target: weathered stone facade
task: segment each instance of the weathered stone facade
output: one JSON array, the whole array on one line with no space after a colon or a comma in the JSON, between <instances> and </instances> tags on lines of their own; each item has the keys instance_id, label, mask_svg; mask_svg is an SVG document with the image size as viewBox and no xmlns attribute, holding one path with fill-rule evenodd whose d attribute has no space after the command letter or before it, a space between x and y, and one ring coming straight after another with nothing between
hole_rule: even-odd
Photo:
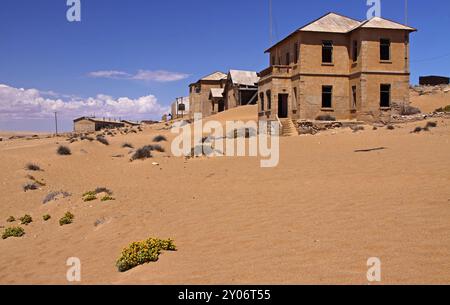
<instances>
[{"instance_id":1,"label":"weathered stone facade","mask_svg":"<svg viewBox=\"0 0 450 305\"><path fill-rule=\"evenodd\" d=\"M260 73L259 92L259 120L275 120L283 118L314 120L319 116L328 115L341 120L354 119L372 122L389 120L394 105L409 104L409 34L415 29L379 18L362 22L331 13L295 32L268 50L270 54L270 67ZM332 45L332 59L328 60L326 47ZM327 100L327 96L331 96L330 106ZM344 26L336 28L336 23ZM388 55L388 59L382 60Z\"/></svg>"}]
</instances>

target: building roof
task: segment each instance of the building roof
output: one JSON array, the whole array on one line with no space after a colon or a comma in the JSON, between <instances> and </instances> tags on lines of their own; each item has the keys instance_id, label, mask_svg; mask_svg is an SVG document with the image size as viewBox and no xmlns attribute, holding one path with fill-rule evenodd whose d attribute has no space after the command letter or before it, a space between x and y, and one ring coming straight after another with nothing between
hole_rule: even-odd
<instances>
[{"instance_id":1,"label":"building roof","mask_svg":"<svg viewBox=\"0 0 450 305\"><path fill-rule=\"evenodd\" d=\"M83 120L87 120L96 123L105 123L114 124L123 125L123 123L119 121L116 121L108 119L103 119L91 117L82 117L74 119L74 122L78 122Z\"/></svg>"},{"instance_id":2,"label":"building roof","mask_svg":"<svg viewBox=\"0 0 450 305\"><path fill-rule=\"evenodd\" d=\"M223 96L224 88L211 88L210 95L210 97L215 98L222 98Z\"/></svg>"},{"instance_id":3,"label":"building roof","mask_svg":"<svg viewBox=\"0 0 450 305\"><path fill-rule=\"evenodd\" d=\"M375 17L371 19L362 22L336 13L331 12L298 29L265 51L266 53L286 40L299 32L312 32L335 33L346 34L360 28L370 28L391 29L396 30L417 31L416 29L390 20L379 17Z\"/></svg>"},{"instance_id":4,"label":"building roof","mask_svg":"<svg viewBox=\"0 0 450 305\"><path fill-rule=\"evenodd\" d=\"M257 72L253 71L229 70L229 74L230 78L233 84L243 85L250 86L255 86L259 81L259 77L257 76Z\"/></svg>"},{"instance_id":5,"label":"building roof","mask_svg":"<svg viewBox=\"0 0 450 305\"><path fill-rule=\"evenodd\" d=\"M361 24L361 22L357 20L334 13L329 13L314 21L299 29L297 31L314 32L341 33L347 33Z\"/></svg>"},{"instance_id":6,"label":"building roof","mask_svg":"<svg viewBox=\"0 0 450 305\"><path fill-rule=\"evenodd\" d=\"M218 81L226 78L227 76L226 74L219 71L218 71L199 79L202 81Z\"/></svg>"},{"instance_id":7,"label":"building roof","mask_svg":"<svg viewBox=\"0 0 450 305\"><path fill-rule=\"evenodd\" d=\"M359 28L373 28L390 29L403 30L412 31L416 31L416 29L390 20L378 17L373 17L375 18L362 22Z\"/></svg>"},{"instance_id":8,"label":"building roof","mask_svg":"<svg viewBox=\"0 0 450 305\"><path fill-rule=\"evenodd\" d=\"M126 124L133 125L137 126L141 124L140 123L131 121L129 120L122 120L121 122Z\"/></svg>"}]
</instances>

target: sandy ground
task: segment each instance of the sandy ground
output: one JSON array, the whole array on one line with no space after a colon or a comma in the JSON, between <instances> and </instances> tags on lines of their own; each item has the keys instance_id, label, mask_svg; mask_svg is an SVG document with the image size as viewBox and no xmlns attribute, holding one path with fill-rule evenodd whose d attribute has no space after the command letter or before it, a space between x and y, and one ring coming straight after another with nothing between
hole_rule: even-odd
<instances>
[{"instance_id":1,"label":"sandy ground","mask_svg":"<svg viewBox=\"0 0 450 305\"><path fill-rule=\"evenodd\" d=\"M446 107L444 106L450 105L450 92L445 93L441 92L431 95L424 95L420 96L417 92L411 92L411 105L418 108L422 110L423 113L430 113L441 107Z\"/></svg>"},{"instance_id":2,"label":"sandy ground","mask_svg":"<svg viewBox=\"0 0 450 305\"><path fill-rule=\"evenodd\" d=\"M277 168L261 169L258 158L205 158L186 160L162 153L149 160L129 163L128 150L121 147L122 142L130 142L136 147L150 143L154 135L163 134L170 140L162 145L170 152L169 142L174 136L160 126L146 127L142 133L108 137L111 145L105 146L97 142L76 142L70 145L73 155L65 157L56 155L57 142L66 143L65 139L16 140L0 142L0 226L8 227L6 220L9 216L33 215L35 222L25 227L25 237L0 240L0 284L19 283L66 284L67 257L79 257L82 264L82 284L312 284L366 284L367 260L371 257L379 257L382 263L382 284L416 283L450 283L450 119L436 119L438 127L426 133L412 134L413 127L425 125L425 121L401 125L392 131L367 127L365 131L354 133L349 129L323 132L317 135L282 138L280 142L280 162ZM149 237L173 238L179 250L175 252L163 252L158 262L140 266L125 273L118 272L114 264L124 246ZM37 162L45 171L30 173L47 184L39 190L24 193L21 186L27 182L24 166L28 162ZM83 193L102 185L112 190L117 201L84 203L81 198ZM231 113L221 114L219 120L226 120L230 116L244 120L255 117L255 107L246 107ZM67 190L73 196L43 205L42 200L50 191ZM75 223L60 227L57 221L67 210L75 214ZM355 149L387 148L365 153L355 153ZM48 213L53 218L45 223L41 216ZM124 158L112 158L122 153ZM96 220L104 223L95 227ZM156 160L160 166L151 165Z\"/></svg>"}]
</instances>

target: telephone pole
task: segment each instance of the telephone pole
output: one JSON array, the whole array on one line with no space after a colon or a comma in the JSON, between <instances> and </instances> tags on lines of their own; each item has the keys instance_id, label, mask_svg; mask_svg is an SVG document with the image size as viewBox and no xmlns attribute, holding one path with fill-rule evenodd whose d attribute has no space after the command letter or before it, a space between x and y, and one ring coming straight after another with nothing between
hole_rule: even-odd
<instances>
[{"instance_id":1,"label":"telephone pole","mask_svg":"<svg viewBox=\"0 0 450 305\"><path fill-rule=\"evenodd\" d=\"M57 117L57 113L55 110L54 114L55 122L55 126L56 136L58 136L58 124Z\"/></svg>"},{"instance_id":2,"label":"telephone pole","mask_svg":"<svg viewBox=\"0 0 450 305\"><path fill-rule=\"evenodd\" d=\"M408 25L408 0L405 0L405 25Z\"/></svg>"}]
</instances>

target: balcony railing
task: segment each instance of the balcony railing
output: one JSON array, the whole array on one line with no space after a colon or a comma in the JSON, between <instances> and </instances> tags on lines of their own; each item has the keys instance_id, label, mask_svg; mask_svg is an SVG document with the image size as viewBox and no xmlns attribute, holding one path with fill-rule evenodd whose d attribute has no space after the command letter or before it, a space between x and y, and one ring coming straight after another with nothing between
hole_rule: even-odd
<instances>
[{"instance_id":1,"label":"balcony railing","mask_svg":"<svg viewBox=\"0 0 450 305\"><path fill-rule=\"evenodd\" d=\"M273 65L275 66L271 66L264 70L259 73L259 77L264 78L269 76L280 77L289 77L291 76L291 72L294 68L292 66L284 65Z\"/></svg>"}]
</instances>

